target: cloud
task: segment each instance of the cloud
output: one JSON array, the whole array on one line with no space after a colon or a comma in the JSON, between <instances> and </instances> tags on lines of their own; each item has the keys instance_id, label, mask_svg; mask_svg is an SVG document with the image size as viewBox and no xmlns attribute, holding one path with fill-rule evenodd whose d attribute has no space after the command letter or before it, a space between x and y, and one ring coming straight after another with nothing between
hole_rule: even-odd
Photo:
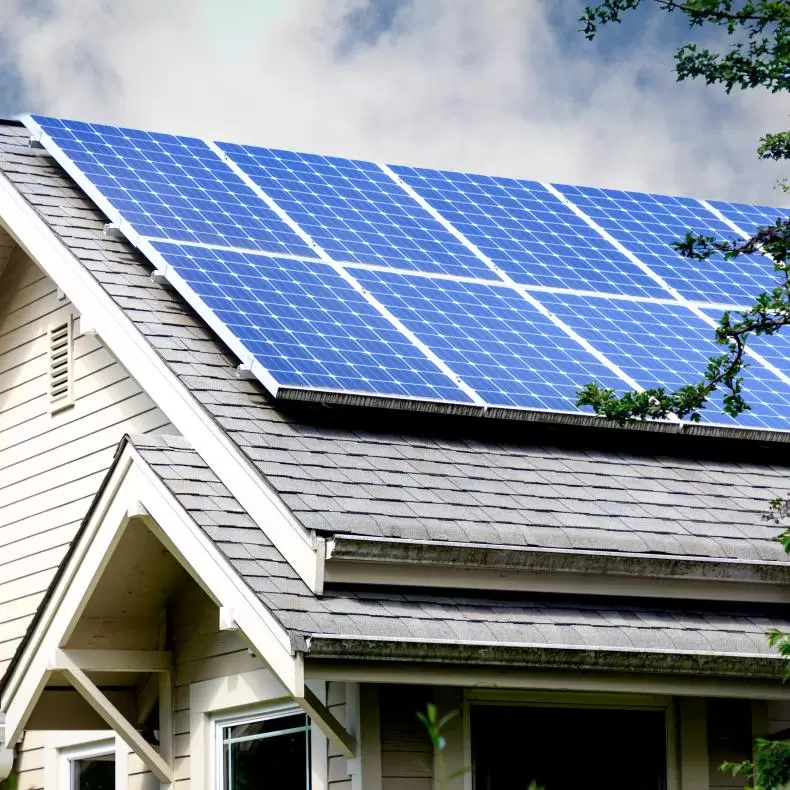
<instances>
[{"instance_id":1,"label":"cloud","mask_svg":"<svg viewBox=\"0 0 790 790\"><path fill-rule=\"evenodd\" d=\"M104 0L50 0L32 5L29 0L4 0L0 23L24 90L28 110L261 144L403 163L469 170L539 179L743 200L778 201L772 182L782 173L776 165L756 162L754 151L760 134L787 124L784 99L757 91L726 97L716 89L673 81L671 44L658 14L646 14L624 34L614 29L590 45L576 30L581 1L572 0L438 0L137 0L121 3Z\"/></svg>"}]
</instances>

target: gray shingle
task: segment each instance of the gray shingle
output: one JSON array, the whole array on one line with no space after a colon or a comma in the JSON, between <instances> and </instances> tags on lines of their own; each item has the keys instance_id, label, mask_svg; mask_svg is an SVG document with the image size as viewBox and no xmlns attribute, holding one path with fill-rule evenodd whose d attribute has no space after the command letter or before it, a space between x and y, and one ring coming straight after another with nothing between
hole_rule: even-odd
<instances>
[{"instance_id":1,"label":"gray shingle","mask_svg":"<svg viewBox=\"0 0 790 790\"><path fill-rule=\"evenodd\" d=\"M202 404L278 491L299 504L299 516L307 528L334 529L369 536L458 540L487 544L503 542L561 548L593 546L599 550L687 554L691 556L785 560L781 547L768 539L772 531L762 520L766 499L787 492L787 468L743 461L680 458L614 451L543 446L466 436L411 435L388 428L345 424L310 408L278 410L256 382L237 380L234 359L173 290L150 281L151 266L126 241L103 238L104 217L44 151L28 148L26 130L0 124L0 168L26 198L55 229L80 262L92 274ZM572 527L562 530L555 513L570 513ZM173 478L188 479L178 464ZM417 511L412 502L424 503Z\"/></svg>"}]
</instances>

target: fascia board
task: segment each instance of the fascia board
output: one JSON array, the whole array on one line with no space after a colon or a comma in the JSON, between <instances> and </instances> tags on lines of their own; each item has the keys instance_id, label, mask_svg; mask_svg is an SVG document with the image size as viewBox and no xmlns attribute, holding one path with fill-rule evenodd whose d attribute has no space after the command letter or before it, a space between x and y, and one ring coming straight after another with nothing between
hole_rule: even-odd
<instances>
[{"instance_id":1,"label":"fascia board","mask_svg":"<svg viewBox=\"0 0 790 790\"><path fill-rule=\"evenodd\" d=\"M6 713L8 743L16 741L46 682L54 652L65 640L75 625L117 542L121 536L136 501L128 498L129 489L135 486L135 476L128 456L124 451L118 460L109 485L103 493L101 505L97 507L83 529L75 549L44 606L43 612L6 685L0 706Z\"/></svg>"},{"instance_id":2,"label":"fascia board","mask_svg":"<svg viewBox=\"0 0 790 790\"><path fill-rule=\"evenodd\" d=\"M215 601L232 609L240 628L257 653L294 697L304 698L303 659L291 649L289 636L224 559L131 445L127 444L117 461L113 476L102 497L102 501L86 524L66 568L44 606L44 611L6 686L0 707L6 712L6 733L10 744L17 740L48 679L56 653L68 639L130 518L148 519L149 525Z\"/></svg>"},{"instance_id":3,"label":"fascia board","mask_svg":"<svg viewBox=\"0 0 790 790\"><path fill-rule=\"evenodd\" d=\"M285 686L295 696L301 696L303 680L289 635L220 554L216 547L166 488L161 480L131 446L130 454L145 483L145 496L140 498L140 502L151 517L146 523L218 605L232 611L235 623L257 653L262 657Z\"/></svg>"},{"instance_id":4,"label":"fascia board","mask_svg":"<svg viewBox=\"0 0 790 790\"><path fill-rule=\"evenodd\" d=\"M135 380L143 383L147 393L177 429L192 445L314 593L320 586L320 562L311 537L266 482L261 474L199 403L86 268L82 265L14 186L5 174L0 173L0 218L16 241L63 291L89 326L94 329Z\"/></svg>"},{"instance_id":5,"label":"fascia board","mask_svg":"<svg viewBox=\"0 0 790 790\"><path fill-rule=\"evenodd\" d=\"M309 639L309 659L330 659L366 661L399 661L447 663L520 667L542 667L570 670L666 672L679 675L704 675L741 676L746 673L753 677L783 679L785 660L778 654L749 653L635 648L622 648L610 646L538 644L437 639L370 637L350 635L316 634Z\"/></svg>"},{"instance_id":6,"label":"fascia board","mask_svg":"<svg viewBox=\"0 0 790 790\"><path fill-rule=\"evenodd\" d=\"M342 562L366 563L377 566L428 566L467 570L488 569L494 571L523 570L538 572L601 574L646 578L720 582L743 582L778 585L790 584L790 561L766 561L760 560L695 557L684 555L662 555L628 552L577 550L389 538L343 534L337 534L327 541L327 580L338 581L332 567Z\"/></svg>"}]
</instances>

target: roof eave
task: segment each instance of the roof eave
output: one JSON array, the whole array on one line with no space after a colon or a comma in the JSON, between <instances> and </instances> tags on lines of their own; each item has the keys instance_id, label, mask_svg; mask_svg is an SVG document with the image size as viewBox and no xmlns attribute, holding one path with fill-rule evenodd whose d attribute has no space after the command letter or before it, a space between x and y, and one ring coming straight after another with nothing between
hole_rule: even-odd
<instances>
[{"instance_id":1,"label":"roof eave","mask_svg":"<svg viewBox=\"0 0 790 790\"><path fill-rule=\"evenodd\" d=\"M783 679L786 665L780 656L767 654L707 653L687 651L669 652L638 649L619 649L579 646L555 646L520 644L413 640L397 638L371 638L351 636L315 635L309 639L308 658L372 662L406 662L435 664L516 667L524 669L535 669L601 671L725 677L742 677L746 674L753 679Z\"/></svg>"},{"instance_id":2,"label":"roof eave","mask_svg":"<svg viewBox=\"0 0 790 790\"><path fill-rule=\"evenodd\" d=\"M608 551L522 547L518 546L411 540L342 534L337 534L327 541L327 564L345 562L444 567L479 570L549 572L626 576L723 582L740 582L781 585L790 584L790 561L768 561Z\"/></svg>"}]
</instances>

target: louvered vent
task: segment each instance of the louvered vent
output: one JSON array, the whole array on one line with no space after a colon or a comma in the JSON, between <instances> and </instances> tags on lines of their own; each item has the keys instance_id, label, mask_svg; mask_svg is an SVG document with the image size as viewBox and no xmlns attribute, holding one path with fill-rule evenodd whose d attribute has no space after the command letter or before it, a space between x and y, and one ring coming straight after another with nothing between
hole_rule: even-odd
<instances>
[{"instance_id":1,"label":"louvered vent","mask_svg":"<svg viewBox=\"0 0 790 790\"><path fill-rule=\"evenodd\" d=\"M65 322L49 327L49 390L50 412L54 413L73 405L73 343L72 320L70 316Z\"/></svg>"}]
</instances>

